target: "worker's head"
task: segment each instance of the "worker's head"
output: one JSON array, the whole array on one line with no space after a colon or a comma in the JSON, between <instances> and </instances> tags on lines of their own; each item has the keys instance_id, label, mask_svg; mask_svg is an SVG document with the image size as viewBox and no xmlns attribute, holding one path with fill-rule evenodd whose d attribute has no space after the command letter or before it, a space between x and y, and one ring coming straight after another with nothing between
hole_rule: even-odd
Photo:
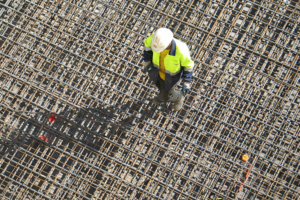
<instances>
[{"instance_id":1,"label":"worker's head","mask_svg":"<svg viewBox=\"0 0 300 200\"><path fill-rule=\"evenodd\" d=\"M160 28L154 33L151 44L151 49L156 52L161 52L167 48L171 42L173 38L173 34L171 30L167 28Z\"/></svg>"}]
</instances>

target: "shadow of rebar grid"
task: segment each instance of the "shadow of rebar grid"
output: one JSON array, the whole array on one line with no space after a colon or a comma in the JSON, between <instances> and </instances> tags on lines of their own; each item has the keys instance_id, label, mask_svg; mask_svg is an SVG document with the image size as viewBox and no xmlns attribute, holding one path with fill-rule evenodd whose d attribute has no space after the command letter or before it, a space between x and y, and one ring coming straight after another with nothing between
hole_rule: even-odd
<instances>
[{"instance_id":1,"label":"shadow of rebar grid","mask_svg":"<svg viewBox=\"0 0 300 200\"><path fill-rule=\"evenodd\" d=\"M212 1L206 0L169 1L149 0L60 0L0 0L0 195L1 199L165 199L173 200L206 199L297 199L300 195L299 115L300 89L300 4L295 0ZM195 63L191 93L187 95L183 108L177 112L172 111L172 105L157 106L148 101L158 92L142 71L143 40L159 27L169 27L174 33L175 37L187 43ZM250 156L246 163L243 159L245 155Z\"/></svg>"}]
</instances>

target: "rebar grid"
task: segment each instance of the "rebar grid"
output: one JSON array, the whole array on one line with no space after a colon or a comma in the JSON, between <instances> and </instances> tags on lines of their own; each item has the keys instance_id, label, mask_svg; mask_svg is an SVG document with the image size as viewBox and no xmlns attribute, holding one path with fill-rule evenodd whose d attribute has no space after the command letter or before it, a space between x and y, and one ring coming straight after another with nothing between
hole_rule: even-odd
<instances>
[{"instance_id":1,"label":"rebar grid","mask_svg":"<svg viewBox=\"0 0 300 200\"><path fill-rule=\"evenodd\" d=\"M100 1L28 1L7 1L0 2L0 60L1 139L0 144L0 194L3 199L296 199L300 195L299 152L299 92L300 6L297 1L182 1L138 1L132 0ZM156 91L145 74L141 72L143 41L156 29L163 26L170 28L177 38L187 43L196 64L192 81L192 92L187 96L182 111L171 112L172 105L156 106L149 101ZM251 157L247 163L240 159L245 153ZM52 123L48 121L52 112L58 118ZM51 140L47 143L38 138L43 135ZM249 177L245 177L246 170L250 171Z\"/></svg>"}]
</instances>

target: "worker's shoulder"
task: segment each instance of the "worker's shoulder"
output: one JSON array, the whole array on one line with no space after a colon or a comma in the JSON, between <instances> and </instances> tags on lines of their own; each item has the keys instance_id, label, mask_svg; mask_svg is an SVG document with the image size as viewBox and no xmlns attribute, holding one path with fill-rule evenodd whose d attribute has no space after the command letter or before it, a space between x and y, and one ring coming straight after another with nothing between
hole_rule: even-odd
<instances>
[{"instance_id":1,"label":"worker's shoulder","mask_svg":"<svg viewBox=\"0 0 300 200\"><path fill-rule=\"evenodd\" d=\"M148 39L152 40L152 38L154 34L155 33L151 34L151 35L146 37L146 41Z\"/></svg>"},{"instance_id":2,"label":"worker's shoulder","mask_svg":"<svg viewBox=\"0 0 300 200\"><path fill-rule=\"evenodd\" d=\"M189 52L189 50L187 44L177 39L174 39L176 44L176 48L180 50L182 52Z\"/></svg>"}]
</instances>

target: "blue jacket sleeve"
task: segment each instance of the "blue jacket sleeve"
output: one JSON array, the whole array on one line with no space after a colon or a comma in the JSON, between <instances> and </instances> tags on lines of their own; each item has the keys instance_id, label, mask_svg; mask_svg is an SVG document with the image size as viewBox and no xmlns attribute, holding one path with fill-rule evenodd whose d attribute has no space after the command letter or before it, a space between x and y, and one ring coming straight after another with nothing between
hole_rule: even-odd
<instances>
[{"instance_id":1,"label":"blue jacket sleeve","mask_svg":"<svg viewBox=\"0 0 300 200\"><path fill-rule=\"evenodd\" d=\"M183 70L182 80L186 83L190 83L192 76L193 72L191 72Z\"/></svg>"},{"instance_id":2,"label":"blue jacket sleeve","mask_svg":"<svg viewBox=\"0 0 300 200\"><path fill-rule=\"evenodd\" d=\"M185 83L189 83L191 80L193 72L194 64L193 60L192 62L187 46L184 54L183 54L181 59L181 63L183 70L182 78Z\"/></svg>"}]
</instances>

